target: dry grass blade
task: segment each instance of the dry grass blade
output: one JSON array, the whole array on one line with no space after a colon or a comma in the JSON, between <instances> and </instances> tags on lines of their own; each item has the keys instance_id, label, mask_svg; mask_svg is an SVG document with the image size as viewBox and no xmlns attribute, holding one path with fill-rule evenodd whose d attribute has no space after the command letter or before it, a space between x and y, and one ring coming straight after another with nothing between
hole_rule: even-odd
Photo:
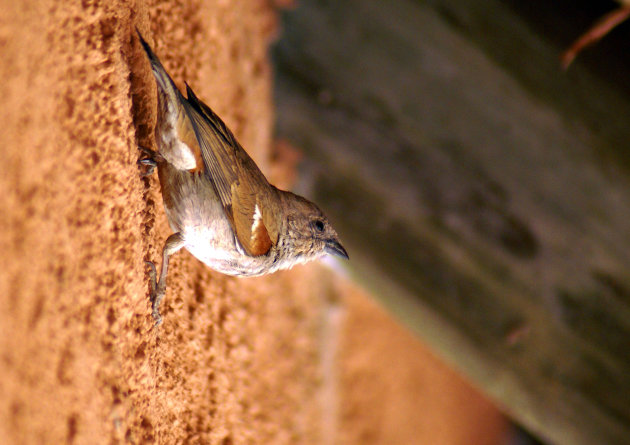
<instances>
[{"instance_id":1,"label":"dry grass blade","mask_svg":"<svg viewBox=\"0 0 630 445\"><path fill-rule=\"evenodd\" d=\"M562 54L561 61L562 65L565 70L568 68L578 54L587 46L597 42L614 28L627 19L630 14L630 6L624 6L607 14L600 19L585 33L577 40L573 43L569 49Z\"/></svg>"}]
</instances>

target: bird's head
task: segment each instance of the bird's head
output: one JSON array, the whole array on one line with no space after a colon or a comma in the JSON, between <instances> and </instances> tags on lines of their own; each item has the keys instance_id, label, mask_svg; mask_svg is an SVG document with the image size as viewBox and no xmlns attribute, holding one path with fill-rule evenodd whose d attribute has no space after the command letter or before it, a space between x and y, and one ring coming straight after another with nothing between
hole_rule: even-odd
<instances>
[{"instance_id":1,"label":"bird's head","mask_svg":"<svg viewBox=\"0 0 630 445\"><path fill-rule=\"evenodd\" d=\"M285 254L289 256L297 263L305 262L324 255L329 254L343 258L348 260L348 254L340 242L338 235L322 211L313 203L304 198L289 192L281 192L282 197L285 222L282 236Z\"/></svg>"}]
</instances>

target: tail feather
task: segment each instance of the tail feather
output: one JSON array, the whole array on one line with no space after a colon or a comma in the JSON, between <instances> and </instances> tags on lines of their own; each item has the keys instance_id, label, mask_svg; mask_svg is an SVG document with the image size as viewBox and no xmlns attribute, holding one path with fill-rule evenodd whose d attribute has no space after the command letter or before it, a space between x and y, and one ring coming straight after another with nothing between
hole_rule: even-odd
<instances>
[{"instance_id":1,"label":"tail feather","mask_svg":"<svg viewBox=\"0 0 630 445\"><path fill-rule=\"evenodd\" d=\"M143 48L146 53L151 65L152 71L160 89L163 91L170 101L176 101L181 94L161 63L159 59L148 44L141 35L140 31L136 27L136 31Z\"/></svg>"}]
</instances>

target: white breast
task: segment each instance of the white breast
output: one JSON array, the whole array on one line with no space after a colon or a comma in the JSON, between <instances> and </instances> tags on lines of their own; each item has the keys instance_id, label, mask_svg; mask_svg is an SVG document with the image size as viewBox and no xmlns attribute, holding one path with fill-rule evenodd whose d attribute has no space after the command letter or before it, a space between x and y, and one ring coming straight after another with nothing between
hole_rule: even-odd
<instances>
[{"instance_id":1,"label":"white breast","mask_svg":"<svg viewBox=\"0 0 630 445\"><path fill-rule=\"evenodd\" d=\"M265 265L272 260L265 257L252 257L245 254L235 238L226 220L208 227L188 227L184 233L185 248L194 256L211 268L227 275L246 276L254 276L262 274L265 269Z\"/></svg>"}]
</instances>

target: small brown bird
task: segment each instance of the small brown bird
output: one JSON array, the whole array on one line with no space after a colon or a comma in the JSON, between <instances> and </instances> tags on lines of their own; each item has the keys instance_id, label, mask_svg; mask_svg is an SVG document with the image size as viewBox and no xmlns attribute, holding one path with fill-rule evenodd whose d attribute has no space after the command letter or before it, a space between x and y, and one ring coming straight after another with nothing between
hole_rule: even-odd
<instances>
[{"instance_id":1,"label":"small brown bird","mask_svg":"<svg viewBox=\"0 0 630 445\"><path fill-rule=\"evenodd\" d=\"M211 268L228 275L241 276L258 276L313 260L327 253L348 259L347 253L325 215L315 204L295 194L278 189L270 184L221 119L205 104L198 99L190 87L186 85L187 98L183 97L153 51L138 31L140 41L149 59L158 87L158 112L155 132L158 151L143 149L150 157L139 162L149 166L148 175L157 165L166 215L174 233L168 237L164 246L160 278L156 283L156 268L151 262L151 294L153 315L158 325L161 321L159 306L165 292L169 257L183 247Z\"/></svg>"}]
</instances>

